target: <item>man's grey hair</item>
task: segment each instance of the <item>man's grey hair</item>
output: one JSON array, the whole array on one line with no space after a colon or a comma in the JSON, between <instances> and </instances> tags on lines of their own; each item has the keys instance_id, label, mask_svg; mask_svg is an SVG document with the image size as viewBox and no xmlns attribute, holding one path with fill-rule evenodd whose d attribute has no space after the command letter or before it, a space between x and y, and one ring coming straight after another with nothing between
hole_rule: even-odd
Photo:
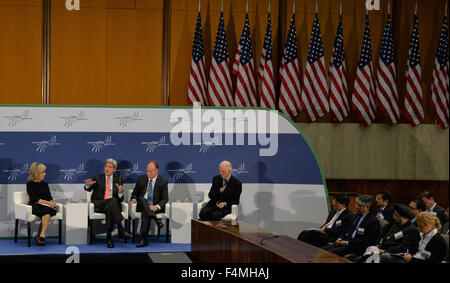
<instances>
[{"instance_id":1,"label":"man's grey hair","mask_svg":"<svg viewBox=\"0 0 450 283\"><path fill-rule=\"evenodd\" d=\"M362 195L358 197L357 196L356 202L361 206L372 206L373 201L373 197L369 195Z\"/></svg>"},{"instance_id":2,"label":"man's grey hair","mask_svg":"<svg viewBox=\"0 0 450 283\"><path fill-rule=\"evenodd\" d=\"M117 170L117 161L111 158L110 158L105 161L105 165L108 163L112 164L115 170L116 168Z\"/></svg>"},{"instance_id":3,"label":"man's grey hair","mask_svg":"<svg viewBox=\"0 0 450 283\"><path fill-rule=\"evenodd\" d=\"M231 162L224 160L226 161L222 161L219 166L223 166L222 165L230 169L231 170L232 170L232 166Z\"/></svg>"}]
</instances>

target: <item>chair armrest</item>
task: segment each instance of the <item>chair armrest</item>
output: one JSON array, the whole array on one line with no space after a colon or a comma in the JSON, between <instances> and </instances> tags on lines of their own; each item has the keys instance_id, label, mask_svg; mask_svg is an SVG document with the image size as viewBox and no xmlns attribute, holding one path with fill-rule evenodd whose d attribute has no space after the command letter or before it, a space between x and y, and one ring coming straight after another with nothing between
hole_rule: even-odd
<instances>
[{"instance_id":1,"label":"chair armrest","mask_svg":"<svg viewBox=\"0 0 450 283\"><path fill-rule=\"evenodd\" d=\"M94 208L94 204L90 202L89 205L89 214L88 212L89 217L92 217L93 216L95 212Z\"/></svg>"},{"instance_id":2,"label":"chair armrest","mask_svg":"<svg viewBox=\"0 0 450 283\"><path fill-rule=\"evenodd\" d=\"M133 219L136 218L137 204L135 203L131 205L130 208L130 215Z\"/></svg>"},{"instance_id":3,"label":"chair armrest","mask_svg":"<svg viewBox=\"0 0 450 283\"><path fill-rule=\"evenodd\" d=\"M28 218L32 215L32 206L20 203L15 203L15 217L16 219L27 220L28 222Z\"/></svg>"},{"instance_id":4,"label":"chair armrest","mask_svg":"<svg viewBox=\"0 0 450 283\"><path fill-rule=\"evenodd\" d=\"M170 220L171 217L171 205L168 203L166 203L165 208L165 213Z\"/></svg>"},{"instance_id":5,"label":"chair armrest","mask_svg":"<svg viewBox=\"0 0 450 283\"><path fill-rule=\"evenodd\" d=\"M205 205L206 207L206 204L210 201L203 201L197 204L197 218L199 218L199 215L201 210Z\"/></svg>"},{"instance_id":6,"label":"chair armrest","mask_svg":"<svg viewBox=\"0 0 450 283\"><path fill-rule=\"evenodd\" d=\"M237 220L238 216L238 205L232 205L231 213Z\"/></svg>"},{"instance_id":7,"label":"chair armrest","mask_svg":"<svg viewBox=\"0 0 450 283\"><path fill-rule=\"evenodd\" d=\"M122 213L126 213L124 214L128 216L129 214L129 205L127 203L123 202L121 202Z\"/></svg>"}]
</instances>

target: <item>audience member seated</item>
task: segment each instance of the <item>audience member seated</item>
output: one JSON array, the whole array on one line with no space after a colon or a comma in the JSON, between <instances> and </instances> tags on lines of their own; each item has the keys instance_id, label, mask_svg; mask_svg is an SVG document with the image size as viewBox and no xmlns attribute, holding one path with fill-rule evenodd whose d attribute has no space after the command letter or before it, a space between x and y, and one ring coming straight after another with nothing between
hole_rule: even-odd
<instances>
[{"instance_id":1,"label":"audience member seated","mask_svg":"<svg viewBox=\"0 0 450 283\"><path fill-rule=\"evenodd\" d=\"M376 215L377 219L383 219L387 221L392 225L393 223L393 215L394 211L393 207L391 203L392 197L392 195L390 191L386 190L387 191L379 191L376 195L375 201L379 209Z\"/></svg>"},{"instance_id":2,"label":"audience member seated","mask_svg":"<svg viewBox=\"0 0 450 283\"><path fill-rule=\"evenodd\" d=\"M426 211L438 217L440 221L441 225L446 222L445 219L445 209L437 204L437 203L432 193L428 191L422 191L419 196L418 198L422 199L422 200L425 204L427 209Z\"/></svg>"},{"instance_id":3,"label":"audience member seated","mask_svg":"<svg viewBox=\"0 0 450 283\"><path fill-rule=\"evenodd\" d=\"M348 208L349 203L350 201L348 196L343 194L339 194L335 196L332 202L333 210L329 214L325 223L318 229L309 229L301 232L297 239L304 242L308 243L317 247L321 247L326 245L331 242L335 242L340 235L345 234L351 229L355 216Z\"/></svg>"},{"instance_id":4,"label":"audience member seated","mask_svg":"<svg viewBox=\"0 0 450 283\"><path fill-rule=\"evenodd\" d=\"M341 256L348 254L363 255L367 247L375 245L379 234L380 225L379 221L371 212L371 207L373 203L373 197L369 195L362 195L357 198L356 203L357 216L349 232L337 239L335 243L323 247L324 249Z\"/></svg>"},{"instance_id":5,"label":"audience member seated","mask_svg":"<svg viewBox=\"0 0 450 283\"><path fill-rule=\"evenodd\" d=\"M421 212L416 218L418 228L421 233L421 237L418 248L418 250L415 254L406 253L403 257L406 262L419 263L441 263L444 259L446 251L446 245L444 239L439 232L441 228L440 220L435 216L428 212Z\"/></svg>"},{"instance_id":6,"label":"audience member seated","mask_svg":"<svg viewBox=\"0 0 450 283\"><path fill-rule=\"evenodd\" d=\"M416 220L416 216L421 212L426 211L426 207L424 202L420 199L415 199L417 200L413 200L409 203L409 207L411 211L414 215L414 218L410 222L417 226Z\"/></svg>"},{"instance_id":7,"label":"audience member seated","mask_svg":"<svg viewBox=\"0 0 450 283\"><path fill-rule=\"evenodd\" d=\"M406 262L403 258L403 253L409 253L414 254L417 252L418 244L420 240L420 235L416 226L410 221L414 216L406 205L402 204L393 204L394 210L393 219L395 223L390 228L386 236L382 238L379 245L368 247L363 256L357 258L355 261L360 262L364 262L367 258L376 253L380 256L380 263L395 263Z\"/></svg>"},{"instance_id":8,"label":"audience member seated","mask_svg":"<svg viewBox=\"0 0 450 283\"><path fill-rule=\"evenodd\" d=\"M449 208L448 206L444 213L445 217L445 221L446 220L441 230L441 234L444 234L449 235Z\"/></svg>"}]
</instances>

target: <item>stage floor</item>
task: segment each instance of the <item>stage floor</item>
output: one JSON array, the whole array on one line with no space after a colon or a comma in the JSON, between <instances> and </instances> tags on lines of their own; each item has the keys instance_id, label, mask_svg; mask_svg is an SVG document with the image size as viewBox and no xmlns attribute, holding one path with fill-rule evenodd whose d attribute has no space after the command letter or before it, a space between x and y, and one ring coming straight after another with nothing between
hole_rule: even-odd
<instances>
[{"instance_id":1,"label":"stage floor","mask_svg":"<svg viewBox=\"0 0 450 283\"><path fill-rule=\"evenodd\" d=\"M114 239L114 248L110 249L106 247L106 238L96 238L94 242L90 245L69 246L62 243L60 246L57 239L46 239L46 246L38 246L32 238L31 247L27 247L27 239L19 239L17 243L14 243L14 240L0 240L0 257L9 256L54 255L68 255L73 254L73 250L69 247L76 247L79 251L80 254L125 254L129 253L134 254L139 253L168 252L172 253L179 252L191 252L191 244L178 244L166 243L164 236L160 239L154 238L149 238L149 246L142 248L136 248L136 243L132 243L130 240L125 244L123 239ZM140 239L138 238L136 242Z\"/></svg>"}]
</instances>

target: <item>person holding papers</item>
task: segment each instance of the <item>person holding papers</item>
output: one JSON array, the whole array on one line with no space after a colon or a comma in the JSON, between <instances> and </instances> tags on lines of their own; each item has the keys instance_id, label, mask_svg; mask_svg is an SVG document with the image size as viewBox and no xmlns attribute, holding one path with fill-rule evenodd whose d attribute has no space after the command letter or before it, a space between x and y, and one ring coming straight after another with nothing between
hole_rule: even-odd
<instances>
[{"instance_id":1,"label":"person holding papers","mask_svg":"<svg viewBox=\"0 0 450 283\"><path fill-rule=\"evenodd\" d=\"M32 205L32 214L37 216L41 218L41 223L39 227L39 231L34 238L36 242L39 246L45 246L45 237L49 222L52 216L56 215L57 211L57 204L54 202L49 189L48 183L43 181L46 175L46 165L39 163L35 162L30 165L30 174L28 178L29 182L26 184L27 192L29 196L29 200L28 205Z\"/></svg>"}]
</instances>

